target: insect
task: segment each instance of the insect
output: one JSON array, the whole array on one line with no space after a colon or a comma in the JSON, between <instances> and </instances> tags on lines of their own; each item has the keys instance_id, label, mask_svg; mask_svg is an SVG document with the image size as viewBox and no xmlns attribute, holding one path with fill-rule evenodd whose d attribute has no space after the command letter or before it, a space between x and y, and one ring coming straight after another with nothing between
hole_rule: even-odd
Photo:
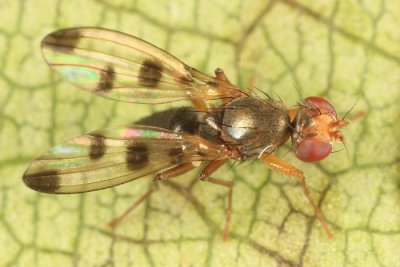
<instances>
[{"instance_id":1,"label":"insect","mask_svg":"<svg viewBox=\"0 0 400 267\"><path fill-rule=\"evenodd\" d=\"M316 203L308 190L303 172L272 154L291 138L293 151L300 160L310 162L322 160L331 153L333 140L344 143L344 138L339 129L347 125L347 120L339 118L332 104L320 97L307 97L303 102L291 109L286 108L282 102L268 97L264 99L250 95L231 83L221 69L216 69L214 78L185 64L170 54L141 39L116 31L97 28L70 28L49 34L42 42L42 52L49 66L72 84L103 97L124 102L156 104L188 99L193 107L174 108L154 114L137 122L137 124L100 130L73 138L52 148L31 163L22 177L27 186L40 192L62 194L87 192L112 187L152 174L154 183L181 175L195 168L199 162L207 162L199 174L200 180L226 187L229 193L226 220L223 232L226 240L230 229L233 185L231 181L210 177L214 172L230 159L241 161L256 157L273 170L297 178L301 183L305 194L315 211L316 217L321 223L328 237L332 235ZM157 186L152 186L131 208L110 223L111 227L117 225L128 213L156 190Z\"/></svg>"}]
</instances>

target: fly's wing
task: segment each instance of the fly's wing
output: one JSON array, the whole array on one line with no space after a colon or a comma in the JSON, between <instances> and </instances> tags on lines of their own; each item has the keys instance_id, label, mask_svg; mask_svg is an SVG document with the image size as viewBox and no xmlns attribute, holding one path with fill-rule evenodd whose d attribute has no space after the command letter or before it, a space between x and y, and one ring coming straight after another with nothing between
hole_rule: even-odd
<instances>
[{"instance_id":1,"label":"fly's wing","mask_svg":"<svg viewBox=\"0 0 400 267\"><path fill-rule=\"evenodd\" d=\"M77 137L56 146L32 162L24 174L23 179L26 185L35 190L48 193L77 193L103 189L117 185L151 174L156 173L166 168L175 166L185 162L211 160L227 156L225 149L219 145L211 143L197 136L181 134L176 134L160 128L141 126L132 126L106 129Z\"/></svg>"},{"instance_id":2,"label":"fly's wing","mask_svg":"<svg viewBox=\"0 0 400 267\"><path fill-rule=\"evenodd\" d=\"M42 48L43 54L48 64L70 82L75 85L101 96L119 101L139 103L163 103L186 99L208 100L226 98L234 98L243 94L238 88L226 81L211 77L188 66L170 54L141 39L116 31L97 28L72 28L58 31L50 34L42 41Z\"/></svg>"}]
</instances>

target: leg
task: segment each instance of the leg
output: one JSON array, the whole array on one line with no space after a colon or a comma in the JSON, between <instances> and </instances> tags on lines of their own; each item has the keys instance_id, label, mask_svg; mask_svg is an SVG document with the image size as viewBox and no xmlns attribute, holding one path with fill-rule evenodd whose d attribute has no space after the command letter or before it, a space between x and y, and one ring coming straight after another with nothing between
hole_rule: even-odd
<instances>
[{"instance_id":1,"label":"leg","mask_svg":"<svg viewBox=\"0 0 400 267\"><path fill-rule=\"evenodd\" d=\"M223 81L230 83L229 79L227 77L224 72L221 68L217 68L215 71L216 78Z\"/></svg>"},{"instance_id":2,"label":"leg","mask_svg":"<svg viewBox=\"0 0 400 267\"><path fill-rule=\"evenodd\" d=\"M211 174L213 173L223 165L227 160L228 159L224 159L222 160L218 160L212 161L207 164L199 175L200 180L204 181L208 179Z\"/></svg>"},{"instance_id":3,"label":"leg","mask_svg":"<svg viewBox=\"0 0 400 267\"><path fill-rule=\"evenodd\" d=\"M153 182L149 190L143 195L131 206L122 214L108 223L107 225L111 228L115 228L118 225L128 216L130 212L136 208L148 198L152 195L151 194L158 190L158 186L157 182L163 180L165 180L178 176L191 170L196 167L190 162L189 163L185 163L174 167L158 174L154 177Z\"/></svg>"},{"instance_id":4,"label":"leg","mask_svg":"<svg viewBox=\"0 0 400 267\"><path fill-rule=\"evenodd\" d=\"M218 68L215 71L216 78L220 80L224 81L230 84L231 84L229 80L222 69ZM228 103L232 101L232 99L227 98L223 98L225 99L222 99L222 106L224 106L228 104ZM223 86L219 86L223 89L225 87Z\"/></svg>"},{"instance_id":5,"label":"leg","mask_svg":"<svg viewBox=\"0 0 400 267\"><path fill-rule=\"evenodd\" d=\"M305 177L302 171L299 170L288 163L275 156L271 155L266 155L261 157L262 161L271 169L286 175L293 176L300 180L302 184L303 189L304 193L313 207L317 218L321 223L329 239L333 240L333 236L328 227L324 219L320 210L315 201L311 195L307 187Z\"/></svg>"},{"instance_id":6,"label":"leg","mask_svg":"<svg viewBox=\"0 0 400 267\"><path fill-rule=\"evenodd\" d=\"M218 185L228 188L228 204L226 216L226 220L224 229L223 234L223 241L227 241L230 229L231 223L232 206L233 188L234 185L232 181L222 180L224 179L213 178L209 176L214 172L220 167L228 160L225 159L223 160L211 161L203 170L200 174L200 180L209 182Z\"/></svg>"},{"instance_id":7,"label":"leg","mask_svg":"<svg viewBox=\"0 0 400 267\"><path fill-rule=\"evenodd\" d=\"M227 84L219 84L218 89L222 91L225 95L228 95L232 97L228 98L224 98L220 100L222 100L222 106L226 105L234 99L245 96L246 94L239 90L236 86L231 83L227 77L222 69L218 68L215 71L215 75L217 79L225 82Z\"/></svg>"}]
</instances>

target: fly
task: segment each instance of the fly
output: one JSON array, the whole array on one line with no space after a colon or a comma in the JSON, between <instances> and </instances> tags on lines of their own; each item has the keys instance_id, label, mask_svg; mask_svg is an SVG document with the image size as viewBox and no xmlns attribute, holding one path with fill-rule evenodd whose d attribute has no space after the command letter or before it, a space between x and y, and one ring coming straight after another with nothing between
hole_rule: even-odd
<instances>
[{"instance_id":1,"label":"fly","mask_svg":"<svg viewBox=\"0 0 400 267\"><path fill-rule=\"evenodd\" d=\"M227 213L223 236L227 239L231 222L233 182L211 177L214 172L230 159L241 161L257 157L272 170L297 178L302 184L304 193L311 204L328 237L332 235L315 201L309 192L303 172L272 154L291 138L294 154L302 161L310 162L322 160L331 153L333 140L344 143L344 138L339 129L347 125L347 120L339 118L335 109L327 100L319 97L308 97L297 107L289 109L280 101L272 99L263 99L250 95L231 83L221 69L216 69L214 78L185 64L170 54L141 39L120 32L97 28L70 28L51 33L42 42L43 55L49 66L71 83L102 97L125 102L155 104L189 99L193 106L172 109L154 114L132 125L103 129L73 138L52 148L31 163L22 177L26 185L39 192L62 194L87 192L112 187L152 174L154 183L181 175L197 167L199 162L207 162L198 179L225 187L229 190ZM110 222L110 226L117 226L129 212L155 191L157 187L153 186L121 216ZM214 105L215 100L219 100L219 106Z\"/></svg>"}]
</instances>

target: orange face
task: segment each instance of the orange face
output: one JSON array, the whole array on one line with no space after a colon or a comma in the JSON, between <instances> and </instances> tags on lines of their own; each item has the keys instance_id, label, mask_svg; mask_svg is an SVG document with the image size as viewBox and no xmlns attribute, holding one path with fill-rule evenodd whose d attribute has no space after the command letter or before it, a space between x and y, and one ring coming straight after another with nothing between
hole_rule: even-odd
<instances>
[{"instance_id":1,"label":"orange face","mask_svg":"<svg viewBox=\"0 0 400 267\"><path fill-rule=\"evenodd\" d=\"M338 119L336 110L328 101L323 98L317 97L307 97L304 102L300 107L296 115L294 122L294 127L295 129L292 135L292 140L295 154L300 160L308 162L318 161L327 157L332 152L332 141L336 140L344 144L344 138L342 133L338 130L348 124L344 120Z\"/></svg>"}]
</instances>

